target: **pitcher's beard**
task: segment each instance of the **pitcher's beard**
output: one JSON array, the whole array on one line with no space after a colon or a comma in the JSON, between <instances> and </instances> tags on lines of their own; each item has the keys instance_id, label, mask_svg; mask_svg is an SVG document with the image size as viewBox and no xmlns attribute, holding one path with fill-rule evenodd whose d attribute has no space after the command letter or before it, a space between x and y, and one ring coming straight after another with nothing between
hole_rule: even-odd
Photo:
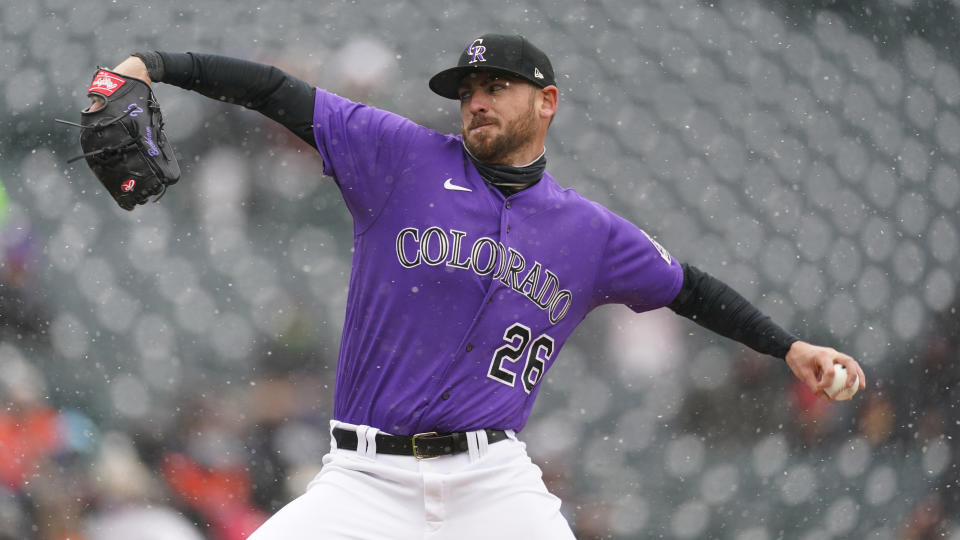
<instances>
[{"instance_id":1,"label":"pitcher's beard","mask_svg":"<svg viewBox=\"0 0 960 540\"><path fill-rule=\"evenodd\" d=\"M474 117L470 125L461 129L464 143L469 152L481 163L511 165L511 156L519 151L535 137L536 132L534 122L535 117L532 106L528 113L507 124L498 124L500 128L496 134L491 134L482 132L471 134L470 128L486 123L487 121L481 117Z\"/></svg>"}]
</instances>

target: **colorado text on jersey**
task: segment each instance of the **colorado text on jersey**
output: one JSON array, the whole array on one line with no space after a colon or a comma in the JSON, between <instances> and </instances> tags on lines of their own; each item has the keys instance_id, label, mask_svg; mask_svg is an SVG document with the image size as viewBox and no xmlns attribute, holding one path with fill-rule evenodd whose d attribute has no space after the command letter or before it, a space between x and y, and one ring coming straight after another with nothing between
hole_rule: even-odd
<instances>
[{"instance_id":1,"label":"colorado text on jersey","mask_svg":"<svg viewBox=\"0 0 960 540\"><path fill-rule=\"evenodd\" d=\"M489 237L481 237L474 241L468 252L462 250L463 240L468 233L452 229L448 233L439 227L429 227L421 233L418 228L408 227L399 231L396 241L396 251L400 265L409 269L424 264L435 266L442 264L453 268L468 269L481 276L493 273L492 278L526 297L541 309L547 311L551 323L556 324L565 316L572 302L572 292L560 288L558 276L535 261L521 280L520 276L527 268L526 260L521 253Z\"/></svg>"}]
</instances>

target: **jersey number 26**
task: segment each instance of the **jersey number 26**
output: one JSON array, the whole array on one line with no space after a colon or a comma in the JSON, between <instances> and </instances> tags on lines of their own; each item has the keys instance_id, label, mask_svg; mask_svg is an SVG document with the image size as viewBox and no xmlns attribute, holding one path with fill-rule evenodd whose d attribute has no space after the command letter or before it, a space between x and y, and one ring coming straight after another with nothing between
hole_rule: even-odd
<instances>
[{"instance_id":1,"label":"jersey number 26","mask_svg":"<svg viewBox=\"0 0 960 540\"><path fill-rule=\"evenodd\" d=\"M521 377L524 390L529 394L543 375L546 365L554 351L554 340L547 334L540 335L531 342L531 332L529 328L519 323L515 323L504 331L504 339L507 343L496 350L493 356L488 373L488 377L514 388L516 377L516 373L504 367L504 362L515 363L525 356L525 361Z\"/></svg>"}]
</instances>

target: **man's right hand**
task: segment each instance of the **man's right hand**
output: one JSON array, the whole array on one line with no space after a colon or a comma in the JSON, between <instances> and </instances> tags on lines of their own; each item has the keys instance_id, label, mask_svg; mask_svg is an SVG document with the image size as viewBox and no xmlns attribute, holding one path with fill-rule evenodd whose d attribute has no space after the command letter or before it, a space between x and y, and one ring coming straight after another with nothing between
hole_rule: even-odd
<instances>
[{"instance_id":1,"label":"man's right hand","mask_svg":"<svg viewBox=\"0 0 960 540\"><path fill-rule=\"evenodd\" d=\"M785 358L786 362L797 378L801 381L818 397L827 401L832 400L825 390L831 386L834 376L833 364L839 364L845 367L847 372L857 377L848 377L847 387L851 387L856 380L860 389L866 389L866 377L859 363L850 356L831 348L818 346L798 340L792 344Z\"/></svg>"}]
</instances>

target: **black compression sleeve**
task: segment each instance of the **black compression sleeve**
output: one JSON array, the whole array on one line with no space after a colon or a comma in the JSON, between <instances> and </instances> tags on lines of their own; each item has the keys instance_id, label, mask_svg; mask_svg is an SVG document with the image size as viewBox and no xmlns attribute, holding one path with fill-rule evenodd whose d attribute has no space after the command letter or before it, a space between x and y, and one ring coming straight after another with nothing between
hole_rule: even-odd
<instances>
[{"instance_id":1,"label":"black compression sleeve","mask_svg":"<svg viewBox=\"0 0 960 540\"><path fill-rule=\"evenodd\" d=\"M135 52L130 55L140 58L147 70L147 73L151 81L161 81L163 78L163 62L159 53L155 51L147 51L143 52Z\"/></svg>"},{"instance_id":2,"label":"black compression sleeve","mask_svg":"<svg viewBox=\"0 0 960 540\"><path fill-rule=\"evenodd\" d=\"M223 56L193 53L170 53L160 51L162 82L195 91L210 98L237 104L259 112L283 125L313 147L315 143L312 127L315 97L315 88L302 80L269 65Z\"/></svg>"},{"instance_id":3,"label":"black compression sleeve","mask_svg":"<svg viewBox=\"0 0 960 540\"><path fill-rule=\"evenodd\" d=\"M780 358L784 358L791 345L799 339L775 323L728 285L691 265L682 264L684 276L683 286L675 299L668 307L675 312L718 334L740 342L759 352Z\"/></svg>"}]
</instances>

